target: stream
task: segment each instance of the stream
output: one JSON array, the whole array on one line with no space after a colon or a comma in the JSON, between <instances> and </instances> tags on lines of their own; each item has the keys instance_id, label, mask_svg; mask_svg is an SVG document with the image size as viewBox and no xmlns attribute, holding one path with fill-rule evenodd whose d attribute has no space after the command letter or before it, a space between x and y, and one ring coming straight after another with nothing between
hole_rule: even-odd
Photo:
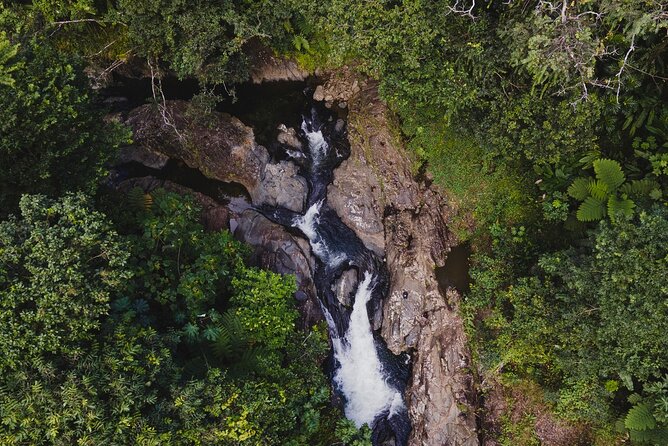
<instances>
[{"instance_id":1,"label":"stream","mask_svg":"<svg viewBox=\"0 0 668 446\"><path fill-rule=\"evenodd\" d=\"M301 151L286 148L287 156L297 164L308 185L306 212L302 214L280 207L262 206L255 208L269 219L306 238L316 259L314 278L320 304L328 324L333 350L333 365L332 378L335 391L343 398L345 415L359 427L366 423L371 427L373 445L379 445L393 438L397 446L407 445L411 426L403 396L409 375L410 358L407 354L396 356L390 352L381 336L373 331L370 319L382 309L382 304L389 288L389 274L384 261L366 247L356 235L327 204L327 187L332 181L334 171L350 154L345 124L325 108L315 104L309 104L298 133L305 149ZM338 280L347 270L353 270L357 277L357 285L352 297L352 307L341 304L333 290Z\"/></svg>"}]
</instances>

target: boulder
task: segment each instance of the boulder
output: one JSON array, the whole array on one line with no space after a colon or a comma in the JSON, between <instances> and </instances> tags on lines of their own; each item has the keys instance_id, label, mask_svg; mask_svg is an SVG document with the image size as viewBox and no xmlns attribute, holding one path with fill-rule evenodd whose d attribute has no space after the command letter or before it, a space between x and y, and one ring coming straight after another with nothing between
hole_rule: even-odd
<instances>
[{"instance_id":1,"label":"boulder","mask_svg":"<svg viewBox=\"0 0 668 446\"><path fill-rule=\"evenodd\" d=\"M298 150L302 150L302 144L297 135L296 131L293 127L288 128L283 124L278 126L279 133L277 137L278 142L285 145Z\"/></svg>"},{"instance_id":2,"label":"boulder","mask_svg":"<svg viewBox=\"0 0 668 446\"><path fill-rule=\"evenodd\" d=\"M227 182L236 182L245 187L255 205L266 204L279 205L301 212L306 193L306 184L304 179L298 176L296 167L290 163L270 164L267 150L255 142L253 130L236 118L224 113L212 112L204 119L198 119L186 101L168 101L163 105L148 104L131 111L126 122L133 129L135 145L124 151L121 159L137 161L156 168L162 167L170 157L181 160L189 167L197 169L209 178Z\"/></svg>"},{"instance_id":3,"label":"boulder","mask_svg":"<svg viewBox=\"0 0 668 446\"><path fill-rule=\"evenodd\" d=\"M325 93L324 88L322 85L318 85L315 90L313 96L314 100L319 102L324 100L325 98Z\"/></svg>"},{"instance_id":4,"label":"boulder","mask_svg":"<svg viewBox=\"0 0 668 446\"><path fill-rule=\"evenodd\" d=\"M261 183L255 192L253 199L255 204L267 204L273 206L281 206L297 212L302 212L307 192L307 185L306 181L303 177L298 175L298 170L294 163L283 161L273 164L267 164L264 169Z\"/></svg>"},{"instance_id":5,"label":"boulder","mask_svg":"<svg viewBox=\"0 0 668 446\"><path fill-rule=\"evenodd\" d=\"M351 298L354 296L358 282L357 270L350 269L343 272L343 273L332 288L335 293L337 298L340 303L346 306L351 306L353 302Z\"/></svg>"},{"instance_id":6,"label":"boulder","mask_svg":"<svg viewBox=\"0 0 668 446\"><path fill-rule=\"evenodd\" d=\"M232 181L242 184L252 196L258 185L269 156L265 148L256 143L252 129L246 126L238 119L227 114L215 112L208 114L206 119L198 118L186 101L168 101L163 105L147 104L131 111L126 122L133 130L135 144L143 149L181 160L190 167L200 170L206 177L228 182Z\"/></svg>"}]
</instances>

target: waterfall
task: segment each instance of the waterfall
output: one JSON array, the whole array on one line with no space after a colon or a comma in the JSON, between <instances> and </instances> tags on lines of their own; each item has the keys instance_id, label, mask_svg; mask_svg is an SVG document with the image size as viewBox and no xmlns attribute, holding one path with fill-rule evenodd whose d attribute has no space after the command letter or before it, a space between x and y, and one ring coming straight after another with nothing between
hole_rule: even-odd
<instances>
[{"instance_id":1,"label":"waterfall","mask_svg":"<svg viewBox=\"0 0 668 446\"><path fill-rule=\"evenodd\" d=\"M313 275L319 302L328 323L334 358L333 384L344 400L344 414L359 427L367 423L372 429L374 446L393 438L397 446L405 446L411 429L403 396L408 375L409 360L392 354L380 336L373 334L369 311L378 311L389 287L387 269L383 261L365 247L356 235L327 204L327 185L332 181L334 169L350 154L345 131L336 126L329 112L312 108L308 116L303 117L300 136L306 150L286 149L286 153L299 167L309 186L306 212L299 214L284 208L264 206L258 209L266 217L284 226L298 229L309 242L317 264ZM357 271L358 281L351 310L338 301L331 288L344 271L352 268Z\"/></svg>"},{"instance_id":2,"label":"waterfall","mask_svg":"<svg viewBox=\"0 0 668 446\"><path fill-rule=\"evenodd\" d=\"M350 419L359 427L366 423L371 426L373 422L379 414L399 410L404 404L400 393L386 382L384 370L376 350L375 342L373 337L366 306L371 296L374 278L370 272L365 272L363 281L358 285L348 328L343 339L332 339L335 357L340 364L334 375L334 380L346 397L345 412L346 417Z\"/></svg>"}]
</instances>

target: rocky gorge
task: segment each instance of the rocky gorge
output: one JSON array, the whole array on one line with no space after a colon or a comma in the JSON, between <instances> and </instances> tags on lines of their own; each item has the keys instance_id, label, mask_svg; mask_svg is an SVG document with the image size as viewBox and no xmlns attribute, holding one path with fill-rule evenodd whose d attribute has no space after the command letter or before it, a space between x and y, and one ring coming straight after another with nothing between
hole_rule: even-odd
<instances>
[{"instance_id":1,"label":"rocky gorge","mask_svg":"<svg viewBox=\"0 0 668 446\"><path fill-rule=\"evenodd\" d=\"M333 172L333 177L325 192L329 206L375 256L385 261L389 279L389 289L381 307L371 314L371 325L395 355L406 353L412 357L412 368L404 396L412 428L408 445L478 445L471 366L461 319L457 315L458 293L455 289L439 287L434 268L444 266L449 251L456 242L446 228L450 211L446 201L426 178L416 175L412 160L395 131L392 113L380 99L374 82L343 70L321 76L308 95L341 115L341 126L346 120L350 154ZM204 220L210 229L229 229L237 238L251 245L255 264L282 274L296 274L299 289L295 297L301 307L304 325L309 325L323 317L314 280L317 263L308 241L255 211L260 206L277 206L298 213L307 212L309 185L294 162L277 154L275 148L302 150L294 122L275 122L276 137L266 147L257 141L256 130L238 118L226 113L212 112L201 120L186 100L168 100L161 104L142 105L130 111L124 119L133 130L134 144L123 151L116 169L118 187L126 189L138 186L147 191L160 187L182 192L192 191L204 207ZM216 195L200 181L187 183L157 174L170 163L178 163L181 169L194 169L221 187ZM332 290L342 305L350 305L359 278L344 272ZM281 80L279 75L257 76L257 82ZM139 174L128 174L131 164L147 167ZM244 194L229 192L244 189Z\"/></svg>"}]
</instances>

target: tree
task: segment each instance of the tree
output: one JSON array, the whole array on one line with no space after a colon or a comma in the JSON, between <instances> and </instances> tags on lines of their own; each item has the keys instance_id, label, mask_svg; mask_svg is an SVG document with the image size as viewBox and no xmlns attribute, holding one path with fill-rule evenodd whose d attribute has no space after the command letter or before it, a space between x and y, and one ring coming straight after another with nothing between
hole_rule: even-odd
<instances>
[{"instance_id":1,"label":"tree","mask_svg":"<svg viewBox=\"0 0 668 446\"><path fill-rule=\"evenodd\" d=\"M93 103L87 80L83 74L81 63L76 59L53 48L48 40L38 35L34 38L10 36L10 41L23 40L12 60L11 75L13 82L0 83L0 214L6 214L16 208L20 195L24 193L39 193L55 196L66 191L82 190L92 192L97 188L98 181L105 175L104 164L112 158L120 144L128 141L128 133L115 124L107 124L103 119L103 111Z\"/></svg>"},{"instance_id":2,"label":"tree","mask_svg":"<svg viewBox=\"0 0 668 446\"><path fill-rule=\"evenodd\" d=\"M330 445L339 438L333 427L342 415L329 407L330 387L319 366L327 351L326 331L318 326L306 332L295 327L294 280L245 266L242 247L226 232L205 233L198 219L201 211L192 200L158 191L138 209L128 213L135 219L130 234L118 234L107 217L91 208L91 202L80 193L53 200L40 196L24 196L21 201L21 215L0 223L0 425L0 444L68 445L73 444L258 445ZM122 215L133 205L115 211Z\"/></svg>"},{"instance_id":3,"label":"tree","mask_svg":"<svg viewBox=\"0 0 668 446\"><path fill-rule=\"evenodd\" d=\"M109 311L111 298L119 287L132 276L126 265L128 256L122 241L102 214L92 211L90 203L83 195L68 195L56 202L41 196L24 196L20 202L21 218L14 217L0 223L0 336L2 348L0 372L19 369L21 364L47 357L65 357L73 359L81 356L100 328L102 319Z\"/></svg>"},{"instance_id":4,"label":"tree","mask_svg":"<svg viewBox=\"0 0 668 446\"><path fill-rule=\"evenodd\" d=\"M668 216L665 210L657 207L640 213L637 222L621 220L613 224L604 221L592 232L584 246L543 255L534 276L520 279L497 295L494 315L485 322L487 328L496 331L495 347L501 354L500 361L508 369L525 376L532 376L548 386L556 386L560 394L562 411L572 417L594 419L609 416L608 401L612 395L603 384L611 380L617 383L611 391L616 391L619 383L633 391L634 384L651 383L662 378L668 358L665 346L668 328L666 259L668 255Z\"/></svg>"}]
</instances>

